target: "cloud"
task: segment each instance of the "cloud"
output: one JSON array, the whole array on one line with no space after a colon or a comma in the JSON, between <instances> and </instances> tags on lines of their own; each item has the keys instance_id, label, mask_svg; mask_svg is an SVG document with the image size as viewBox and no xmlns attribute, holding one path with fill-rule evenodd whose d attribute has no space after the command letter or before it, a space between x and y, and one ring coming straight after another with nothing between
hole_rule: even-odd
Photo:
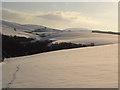
<instances>
[{"instance_id":1,"label":"cloud","mask_svg":"<svg viewBox=\"0 0 120 90\"><path fill-rule=\"evenodd\" d=\"M69 19L67 19L61 16L52 14L47 14L38 16L36 16L44 19L59 21L64 21L62 20L69 21Z\"/></svg>"},{"instance_id":2,"label":"cloud","mask_svg":"<svg viewBox=\"0 0 120 90\"><path fill-rule=\"evenodd\" d=\"M96 22L89 17L82 16L80 13L80 12L66 11L67 12L59 11L56 11L52 12L44 13L42 14L35 17L37 17L49 20L50 20L54 21L52 20L56 21L60 22L58 21L63 22L76 23L74 22L78 23L76 22L90 23L94 23L94 24L98 22Z\"/></svg>"},{"instance_id":3,"label":"cloud","mask_svg":"<svg viewBox=\"0 0 120 90\"><path fill-rule=\"evenodd\" d=\"M76 12L69 12L57 11L53 11L55 12L51 12L45 13L41 15L37 16L37 17L45 19L57 21L61 21L66 22L67 21L68 22L72 21L72 22L76 21L77 17L80 13Z\"/></svg>"},{"instance_id":4,"label":"cloud","mask_svg":"<svg viewBox=\"0 0 120 90\"><path fill-rule=\"evenodd\" d=\"M51 21L64 22L72 22L70 23L74 22L72 23L77 22L81 22L85 23L83 22L90 23L95 23L95 22L92 18L88 17L82 16L80 12L70 11L66 11L62 12L64 11L59 11L45 12L41 12L27 13L13 10L5 8L2 9L3 15L3 19L11 20L22 21L22 22L25 21L23 22L29 21L34 19L38 19L38 18L47 20Z\"/></svg>"},{"instance_id":5,"label":"cloud","mask_svg":"<svg viewBox=\"0 0 120 90\"><path fill-rule=\"evenodd\" d=\"M33 16L27 13L17 11L5 8L3 8L2 11L2 15L3 17L2 18L6 20L19 22L23 22L24 21L25 22L31 18Z\"/></svg>"},{"instance_id":6,"label":"cloud","mask_svg":"<svg viewBox=\"0 0 120 90\"><path fill-rule=\"evenodd\" d=\"M98 23L97 21L90 17L83 16L83 13L81 16L81 12L71 11L58 11L42 12L35 12L29 13L31 12L27 13L29 12L22 12L10 9L4 8L2 10L3 14L2 12L3 20L5 20L19 23L28 24L36 24L48 26L54 28L63 29L71 27L81 27L79 26L83 27L84 26L86 28L86 26L93 25L97 24ZM87 29L88 28L89 28L88 26Z\"/></svg>"}]
</instances>

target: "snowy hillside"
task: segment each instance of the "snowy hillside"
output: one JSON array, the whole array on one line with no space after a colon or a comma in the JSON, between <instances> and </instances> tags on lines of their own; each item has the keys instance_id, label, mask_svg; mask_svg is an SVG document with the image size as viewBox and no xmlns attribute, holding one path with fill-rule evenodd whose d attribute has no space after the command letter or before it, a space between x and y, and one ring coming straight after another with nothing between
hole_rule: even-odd
<instances>
[{"instance_id":1,"label":"snowy hillside","mask_svg":"<svg viewBox=\"0 0 120 90\"><path fill-rule=\"evenodd\" d=\"M31 29L32 29L33 32L61 32L61 31L56 29L50 28L43 26L37 25L25 24L27 25L22 25Z\"/></svg>"},{"instance_id":2,"label":"snowy hillside","mask_svg":"<svg viewBox=\"0 0 120 90\"><path fill-rule=\"evenodd\" d=\"M14 58L9 59L4 62L3 65L3 87L14 88L117 88L118 86L118 50L118 45L116 44L112 44L108 45L91 47L81 48L66 50L56 51L40 54L29 56Z\"/></svg>"},{"instance_id":3,"label":"snowy hillside","mask_svg":"<svg viewBox=\"0 0 120 90\"><path fill-rule=\"evenodd\" d=\"M50 28L38 25L26 24L25 25L11 22L6 21L2 21L2 33L5 35L9 35L16 36L25 37L34 38L38 40L43 39L44 40L46 40L40 37L45 33L46 33L46 36L51 34L52 33L62 32L59 30ZM49 39L48 37L47 39Z\"/></svg>"},{"instance_id":4,"label":"snowy hillside","mask_svg":"<svg viewBox=\"0 0 120 90\"><path fill-rule=\"evenodd\" d=\"M2 20L2 25L12 28L17 28L15 29L23 31L26 30L31 30L31 29L21 25L21 24L11 22L3 21Z\"/></svg>"},{"instance_id":5,"label":"snowy hillside","mask_svg":"<svg viewBox=\"0 0 120 90\"><path fill-rule=\"evenodd\" d=\"M23 31L17 30L8 26L4 25L2 25L2 34L7 35L15 36L24 37L38 39L39 41L40 37L36 35L31 33L27 33Z\"/></svg>"},{"instance_id":6,"label":"snowy hillside","mask_svg":"<svg viewBox=\"0 0 120 90\"><path fill-rule=\"evenodd\" d=\"M58 31L60 30L50 28L43 26L38 25L26 24L20 24L6 21L2 21L2 25L4 25L8 27L17 29L17 30L30 32L33 31L34 33L34 30L39 29L41 29L45 32Z\"/></svg>"}]
</instances>

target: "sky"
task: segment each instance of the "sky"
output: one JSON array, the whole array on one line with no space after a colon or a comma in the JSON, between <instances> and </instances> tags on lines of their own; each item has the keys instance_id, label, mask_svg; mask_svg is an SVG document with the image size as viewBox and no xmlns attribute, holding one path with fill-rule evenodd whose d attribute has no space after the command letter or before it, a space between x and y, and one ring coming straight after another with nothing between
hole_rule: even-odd
<instances>
[{"instance_id":1,"label":"sky","mask_svg":"<svg viewBox=\"0 0 120 90\"><path fill-rule=\"evenodd\" d=\"M117 13L118 9L117 2L3 2L2 7L2 12L3 20L20 23L23 24L34 24L46 26L53 28L60 29L62 30L68 28L84 28L98 30L105 30L118 31L118 11Z\"/></svg>"}]
</instances>

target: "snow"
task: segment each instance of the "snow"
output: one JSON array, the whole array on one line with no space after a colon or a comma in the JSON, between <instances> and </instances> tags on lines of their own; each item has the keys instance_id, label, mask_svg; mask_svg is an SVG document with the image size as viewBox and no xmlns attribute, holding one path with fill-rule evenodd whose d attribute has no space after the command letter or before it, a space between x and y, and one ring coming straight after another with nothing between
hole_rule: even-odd
<instances>
[{"instance_id":1,"label":"snow","mask_svg":"<svg viewBox=\"0 0 120 90\"><path fill-rule=\"evenodd\" d=\"M28 56L13 58L6 60L5 61L2 68L3 68L3 87L16 88L117 88L118 86L118 50L118 44L110 44L108 45L98 46L92 47L80 48L65 50L56 51L39 54Z\"/></svg>"},{"instance_id":2,"label":"snow","mask_svg":"<svg viewBox=\"0 0 120 90\"><path fill-rule=\"evenodd\" d=\"M24 31L29 32L33 31L37 29L42 29L44 30L42 31L49 32L54 32L52 31L56 32L54 31L60 32L60 30L54 29L47 27L39 25L27 24L22 24L11 22L6 21L2 20L2 25L6 26L10 28L14 28L20 31ZM43 29L44 27L46 29Z\"/></svg>"},{"instance_id":3,"label":"snow","mask_svg":"<svg viewBox=\"0 0 120 90\"><path fill-rule=\"evenodd\" d=\"M40 29L45 32L60 32L60 30L54 29L47 27L38 25L27 24L23 25L21 25L26 27L32 29L32 31L37 30L35 29Z\"/></svg>"},{"instance_id":4,"label":"snow","mask_svg":"<svg viewBox=\"0 0 120 90\"><path fill-rule=\"evenodd\" d=\"M22 37L31 38L39 40L40 38L40 37L34 34L27 33L23 31L18 30L14 30L14 28L9 27L5 25L2 25L2 34L6 35L17 36Z\"/></svg>"},{"instance_id":5,"label":"snow","mask_svg":"<svg viewBox=\"0 0 120 90\"><path fill-rule=\"evenodd\" d=\"M21 25L21 24L11 22L5 21L2 20L2 25L3 25L7 26L11 28L15 28L19 30L24 31L29 30L30 32L31 29Z\"/></svg>"},{"instance_id":6,"label":"snow","mask_svg":"<svg viewBox=\"0 0 120 90\"><path fill-rule=\"evenodd\" d=\"M25 26L25 27L33 29L33 30L36 29L45 28L42 26L38 25L26 24L21 26Z\"/></svg>"},{"instance_id":7,"label":"snow","mask_svg":"<svg viewBox=\"0 0 120 90\"><path fill-rule=\"evenodd\" d=\"M46 31L44 33L47 33L48 35L52 33L59 32L61 31L59 30L58 30L46 27L38 25L26 24L22 25L24 24L20 24L6 21L2 21L2 32L4 35L8 35L17 36L31 38L38 39L34 41L36 41L41 39L41 37L39 35L44 34L43 33L43 32L39 32L35 33L37 32L31 32L37 29L41 29L41 27L43 31ZM37 35L35 34L39 34Z\"/></svg>"},{"instance_id":8,"label":"snow","mask_svg":"<svg viewBox=\"0 0 120 90\"><path fill-rule=\"evenodd\" d=\"M111 44L118 43L118 35L104 34L99 33L85 32L60 32L62 33L58 33L55 35L51 35L53 36L49 38L56 41L54 42L70 42L75 43L86 44L95 43L95 45L102 45Z\"/></svg>"}]
</instances>

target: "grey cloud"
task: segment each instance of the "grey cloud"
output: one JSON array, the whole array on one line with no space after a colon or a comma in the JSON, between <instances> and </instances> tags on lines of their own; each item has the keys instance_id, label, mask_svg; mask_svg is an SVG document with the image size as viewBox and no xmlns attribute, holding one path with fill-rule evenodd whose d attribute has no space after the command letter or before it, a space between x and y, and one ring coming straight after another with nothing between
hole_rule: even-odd
<instances>
[{"instance_id":1,"label":"grey cloud","mask_svg":"<svg viewBox=\"0 0 120 90\"><path fill-rule=\"evenodd\" d=\"M69 19L64 17L60 15L50 14L46 14L42 15L36 16L37 17L50 20L59 21L65 21L69 22L70 20Z\"/></svg>"}]
</instances>

